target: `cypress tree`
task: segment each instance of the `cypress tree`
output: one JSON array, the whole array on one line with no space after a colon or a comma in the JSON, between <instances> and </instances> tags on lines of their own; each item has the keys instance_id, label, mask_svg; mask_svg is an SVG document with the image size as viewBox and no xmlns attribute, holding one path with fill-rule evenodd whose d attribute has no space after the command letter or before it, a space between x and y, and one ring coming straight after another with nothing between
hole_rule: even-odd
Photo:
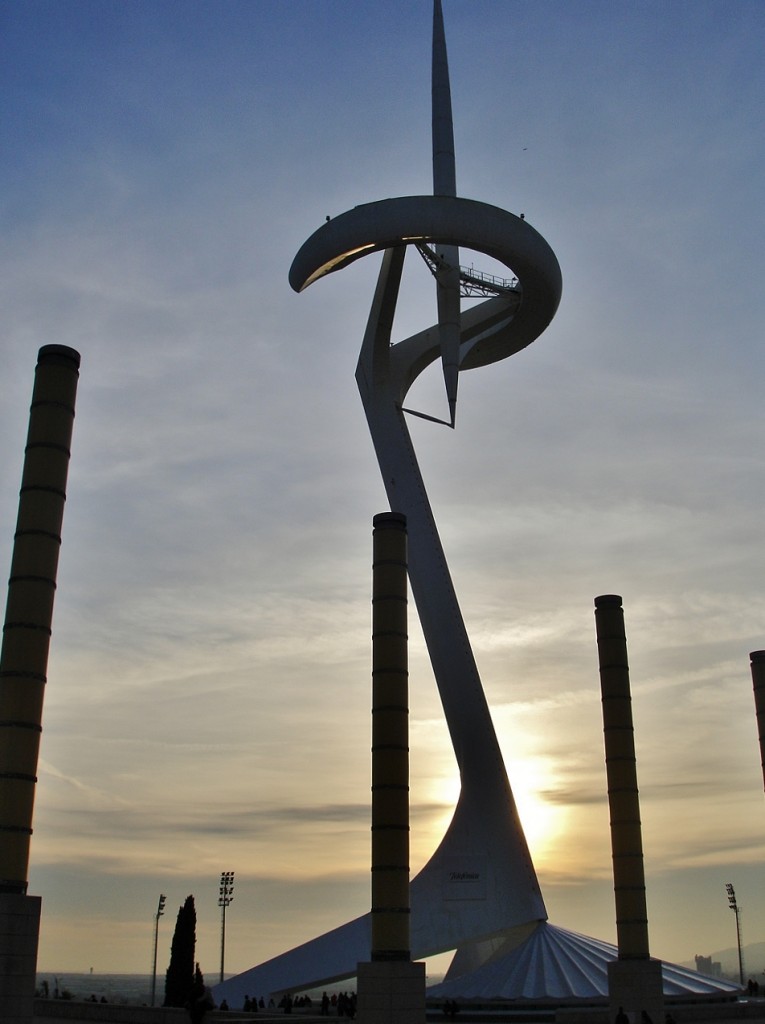
<instances>
[{"instance_id":1,"label":"cypress tree","mask_svg":"<svg viewBox=\"0 0 765 1024\"><path fill-rule=\"evenodd\" d=\"M199 963L196 963L195 973L194 978L194 985L196 989L204 989L205 987L204 977L201 971Z\"/></svg>"},{"instance_id":2,"label":"cypress tree","mask_svg":"<svg viewBox=\"0 0 765 1024\"><path fill-rule=\"evenodd\" d=\"M179 909L171 947L170 961L166 974L164 1007L184 1007L189 1000L194 984L195 970L196 914L193 894L189 895Z\"/></svg>"}]
</instances>

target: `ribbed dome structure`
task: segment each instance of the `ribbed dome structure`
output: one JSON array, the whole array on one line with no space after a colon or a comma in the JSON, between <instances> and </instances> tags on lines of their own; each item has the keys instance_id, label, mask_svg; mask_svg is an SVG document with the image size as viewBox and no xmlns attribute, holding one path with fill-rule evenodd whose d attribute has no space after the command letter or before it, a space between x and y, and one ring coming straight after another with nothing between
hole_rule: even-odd
<instances>
[{"instance_id":1,"label":"ribbed dome structure","mask_svg":"<svg viewBox=\"0 0 765 1024\"><path fill-rule=\"evenodd\" d=\"M471 948L465 953L458 951L443 982L428 989L428 998L541 1000L608 997L608 963L617 958L617 946L540 921L525 937L516 930ZM718 978L713 978L674 964L662 962L663 990L665 996L694 996L735 994L739 989L736 985Z\"/></svg>"}]
</instances>

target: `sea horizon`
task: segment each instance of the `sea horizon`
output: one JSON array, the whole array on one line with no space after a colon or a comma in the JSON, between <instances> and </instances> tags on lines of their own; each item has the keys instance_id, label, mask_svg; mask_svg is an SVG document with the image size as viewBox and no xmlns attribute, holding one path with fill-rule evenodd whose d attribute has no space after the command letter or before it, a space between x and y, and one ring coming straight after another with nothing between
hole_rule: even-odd
<instances>
[{"instance_id":1,"label":"sea horizon","mask_svg":"<svg viewBox=\"0 0 765 1024\"><path fill-rule=\"evenodd\" d=\"M150 1005L152 975L148 973L142 974L87 971L83 972L37 970L36 988L40 994L46 982L49 998L58 998L65 992L64 998L79 1001L95 1000L120 1005ZM318 990L310 989L303 993L320 1000L322 989L330 993L355 989L355 981L322 986ZM161 1006L164 1000L165 970L157 972L154 1005ZM218 973L206 980L211 987L218 984ZM225 974L225 980L236 976L237 971Z\"/></svg>"},{"instance_id":2,"label":"sea horizon","mask_svg":"<svg viewBox=\"0 0 765 1024\"><path fill-rule=\"evenodd\" d=\"M104 1001L124 1005L149 1005L151 1001L152 973L137 974L126 972L97 972L91 969L83 972L38 970L36 976L36 989L44 998L46 985L49 998L70 998L78 1001L94 999L98 1002ZM156 975L155 1005L161 1005L164 999L165 971Z\"/></svg>"}]
</instances>

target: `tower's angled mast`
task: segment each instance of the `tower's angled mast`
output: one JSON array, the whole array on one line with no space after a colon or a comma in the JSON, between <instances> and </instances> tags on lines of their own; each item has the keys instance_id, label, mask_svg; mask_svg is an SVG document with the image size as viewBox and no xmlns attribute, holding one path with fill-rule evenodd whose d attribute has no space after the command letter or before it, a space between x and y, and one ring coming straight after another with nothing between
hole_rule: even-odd
<instances>
[{"instance_id":1,"label":"tower's angled mast","mask_svg":"<svg viewBox=\"0 0 765 1024\"><path fill-rule=\"evenodd\" d=\"M453 125L449 76L441 0L434 0L432 59L432 119L433 185L434 195L456 196L456 181ZM443 374L449 407L450 426L455 425L459 367L460 331L460 291L458 246L440 244L438 251L444 262L436 274L438 319Z\"/></svg>"},{"instance_id":2,"label":"tower's angled mast","mask_svg":"<svg viewBox=\"0 0 765 1024\"><path fill-rule=\"evenodd\" d=\"M432 120L434 194L398 197L360 205L323 223L302 246L290 267L289 282L296 292L372 253L385 251L355 374L392 513L405 514L409 539L408 574L460 774L460 796L443 840L410 884L410 953L415 959L458 948L457 971L482 965L497 951L497 942L516 948L521 936L537 932L547 916L476 664L407 425L403 400L419 375L441 356L453 427L460 365L472 369L503 360L534 342L553 318L561 293L560 269L551 248L528 224L508 212L457 195L449 79L440 0L434 0ZM280 993L321 985L353 975L370 954L371 914L366 914L217 986L216 996L241 999L248 990ZM418 246L437 279L438 324L390 344L407 246ZM517 282L491 282L486 275L463 274L464 280L487 285L491 298L460 313L459 246L491 256L517 277ZM402 869L402 861L390 859L385 863Z\"/></svg>"}]
</instances>

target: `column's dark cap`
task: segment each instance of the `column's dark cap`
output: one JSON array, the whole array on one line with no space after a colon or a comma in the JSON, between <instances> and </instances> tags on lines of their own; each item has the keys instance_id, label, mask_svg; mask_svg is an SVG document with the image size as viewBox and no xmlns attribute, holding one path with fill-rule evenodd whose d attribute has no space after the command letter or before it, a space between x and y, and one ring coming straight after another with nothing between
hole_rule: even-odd
<instances>
[{"instance_id":1,"label":"column's dark cap","mask_svg":"<svg viewBox=\"0 0 765 1024\"><path fill-rule=\"evenodd\" d=\"M75 368L79 370L80 362L80 353L70 347L56 344L50 344L40 348L38 354L38 364L42 362L66 362L73 363Z\"/></svg>"},{"instance_id":2,"label":"column's dark cap","mask_svg":"<svg viewBox=\"0 0 765 1024\"><path fill-rule=\"evenodd\" d=\"M376 514L373 518L373 527L376 529L406 529L407 518L405 514L396 512L385 512Z\"/></svg>"}]
</instances>

